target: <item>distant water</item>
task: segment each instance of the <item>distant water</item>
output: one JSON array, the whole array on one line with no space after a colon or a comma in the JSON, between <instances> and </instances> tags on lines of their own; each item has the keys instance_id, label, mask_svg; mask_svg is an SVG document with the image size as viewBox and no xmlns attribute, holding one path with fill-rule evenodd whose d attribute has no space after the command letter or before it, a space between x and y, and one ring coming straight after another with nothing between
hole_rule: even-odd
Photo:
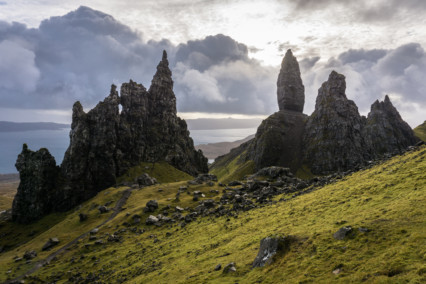
<instances>
[{"instance_id":1,"label":"distant water","mask_svg":"<svg viewBox=\"0 0 426 284\"><path fill-rule=\"evenodd\" d=\"M69 129L65 129L61 130L39 130L33 131L11 132L0 132L0 173L16 173L15 163L18 155L21 153L23 143L27 143L29 149L35 151L41 148L47 148L55 158L57 165L61 163L65 152L69 144Z\"/></svg>"},{"instance_id":2,"label":"distant water","mask_svg":"<svg viewBox=\"0 0 426 284\"><path fill-rule=\"evenodd\" d=\"M27 142L29 149L35 151L41 148L47 148L55 158L57 165L61 163L65 152L69 145L69 129L65 129L63 130L41 130L33 131L11 132L0 132L0 174L11 173L16 173L15 163L18 155L22 150L22 144ZM242 139L256 132L256 128L245 128L243 129L225 129L203 130L190 130L190 134L194 141L194 145L221 142L230 142Z\"/></svg>"}]
</instances>

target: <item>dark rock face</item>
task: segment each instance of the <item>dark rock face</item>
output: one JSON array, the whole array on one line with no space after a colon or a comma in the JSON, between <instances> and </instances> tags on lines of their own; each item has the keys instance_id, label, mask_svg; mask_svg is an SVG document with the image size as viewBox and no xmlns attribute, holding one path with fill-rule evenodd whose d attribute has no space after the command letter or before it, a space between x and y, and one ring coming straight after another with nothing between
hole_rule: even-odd
<instances>
[{"instance_id":1,"label":"dark rock face","mask_svg":"<svg viewBox=\"0 0 426 284\"><path fill-rule=\"evenodd\" d=\"M289 249L291 237L268 237L261 240L258 254L255 259L252 266L253 268L260 267L271 264L273 261L273 257L280 251L285 251Z\"/></svg>"},{"instance_id":2,"label":"dark rock face","mask_svg":"<svg viewBox=\"0 0 426 284\"><path fill-rule=\"evenodd\" d=\"M404 121L402 119L396 108L392 104L387 94L383 102L376 101L372 104L370 113L369 113L363 133L367 145L371 152L372 156L380 156L386 153L399 153L407 148L408 146L416 144L418 140L415 136L413 131L409 125Z\"/></svg>"},{"instance_id":3,"label":"dark rock face","mask_svg":"<svg viewBox=\"0 0 426 284\"><path fill-rule=\"evenodd\" d=\"M29 223L49 213L56 208L55 200L57 196L56 189L57 178L59 171L54 158L47 149L43 148L36 152L30 151L25 143L21 154L19 155L15 166L20 173L20 177L21 181L19 185L18 190L13 202L12 209L12 220L21 223Z\"/></svg>"},{"instance_id":4,"label":"dark rock face","mask_svg":"<svg viewBox=\"0 0 426 284\"><path fill-rule=\"evenodd\" d=\"M249 151L250 153L249 158L255 162L255 169L259 170L264 167L273 166L288 167L295 172L300 166L300 158L302 154L302 136L307 116L302 113L284 110L275 113L264 120L258 128L255 138L252 143Z\"/></svg>"},{"instance_id":5,"label":"dark rock face","mask_svg":"<svg viewBox=\"0 0 426 284\"><path fill-rule=\"evenodd\" d=\"M66 152L59 172L54 160L47 157L45 150L34 153L25 149L18 159L17 166L21 176L21 188L18 192L13 211L17 222L29 222L39 218L52 210L67 210L94 196L100 191L116 183L116 178L125 173L130 167L146 162L165 161L177 168L194 176L208 172L207 160L200 151L196 151L185 121L176 116L176 98L173 91L173 82L168 64L167 55L164 50L162 59L153 78L151 88L147 91L145 87L132 81L121 85L121 97L113 84L109 96L86 114L80 102L76 102L73 107L72 122L70 136L70 145ZM119 105L123 106L120 114ZM41 164L39 159L44 159Z\"/></svg>"},{"instance_id":6,"label":"dark rock face","mask_svg":"<svg viewBox=\"0 0 426 284\"><path fill-rule=\"evenodd\" d=\"M304 90L304 86L302 82L299 66L297 60L293 55L291 50L289 49L286 53L281 65L281 69L278 77L277 84L277 96L278 100L279 110L287 110L294 111L302 113L303 112L305 97Z\"/></svg>"},{"instance_id":7,"label":"dark rock face","mask_svg":"<svg viewBox=\"0 0 426 284\"><path fill-rule=\"evenodd\" d=\"M348 100L345 94L346 85L344 76L334 71L329 75L328 81L324 82L319 90L316 101L315 110L308 120L306 125L303 139L304 149L304 161L310 167L312 172L316 174L321 174L348 170L362 163L368 156L366 152L366 144L362 136L362 131L364 122L358 112L358 108L353 101Z\"/></svg>"}]
</instances>

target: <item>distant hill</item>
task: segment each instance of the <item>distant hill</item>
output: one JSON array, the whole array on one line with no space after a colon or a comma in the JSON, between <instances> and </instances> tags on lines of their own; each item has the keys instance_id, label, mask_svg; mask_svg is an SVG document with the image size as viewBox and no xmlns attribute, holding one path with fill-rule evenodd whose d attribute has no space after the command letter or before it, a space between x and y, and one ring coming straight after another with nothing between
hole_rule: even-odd
<instances>
[{"instance_id":1,"label":"distant hill","mask_svg":"<svg viewBox=\"0 0 426 284\"><path fill-rule=\"evenodd\" d=\"M422 124L413 129L416 136L422 140L422 141L426 142L426 122L425 120Z\"/></svg>"},{"instance_id":2,"label":"distant hill","mask_svg":"<svg viewBox=\"0 0 426 284\"><path fill-rule=\"evenodd\" d=\"M60 130L68 128L70 128L70 124L62 124L50 122L26 122L22 123L5 121L0 121L0 132L13 132L24 131L45 130Z\"/></svg>"},{"instance_id":3,"label":"distant hill","mask_svg":"<svg viewBox=\"0 0 426 284\"><path fill-rule=\"evenodd\" d=\"M243 143L248 141L254 138L254 134L243 139L231 142L224 142L212 143L197 145L194 147L198 150L202 150L204 155L205 156L210 159L214 159L219 156L229 153L231 149L235 148L239 146Z\"/></svg>"},{"instance_id":4,"label":"distant hill","mask_svg":"<svg viewBox=\"0 0 426 284\"><path fill-rule=\"evenodd\" d=\"M257 128L263 120L261 118L247 119L239 119L229 118L217 119L201 118L199 119L187 119L185 120L190 130L201 130L224 129L231 129L252 128Z\"/></svg>"}]
</instances>

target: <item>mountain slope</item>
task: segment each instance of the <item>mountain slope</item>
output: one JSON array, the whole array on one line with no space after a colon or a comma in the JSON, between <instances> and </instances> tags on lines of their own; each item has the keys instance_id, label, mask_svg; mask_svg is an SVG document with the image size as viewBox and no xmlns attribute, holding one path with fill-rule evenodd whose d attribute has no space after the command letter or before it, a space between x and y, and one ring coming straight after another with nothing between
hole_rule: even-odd
<instances>
[{"instance_id":1,"label":"mountain slope","mask_svg":"<svg viewBox=\"0 0 426 284\"><path fill-rule=\"evenodd\" d=\"M422 141L426 142L426 122L425 120L422 124L413 129L414 132L416 136L422 140Z\"/></svg>"},{"instance_id":2,"label":"mountain slope","mask_svg":"<svg viewBox=\"0 0 426 284\"><path fill-rule=\"evenodd\" d=\"M197 150L202 150L205 157L209 158L210 159L214 159L221 155L223 155L229 153L231 149L235 148L248 141L254 138L254 134L243 139L234 141L232 142L224 142L212 143L196 145L195 148Z\"/></svg>"},{"instance_id":3,"label":"mountain slope","mask_svg":"<svg viewBox=\"0 0 426 284\"><path fill-rule=\"evenodd\" d=\"M61 255L34 273L29 279L38 282L79 282L178 283L328 283L332 281L343 283L366 281L370 283L424 283L426 279L425 255L426 221L426 166L426 146L391 159L370 169L360 171L309 193L298 196L287 194L276 196L274 200L286 199L271 205L265 205L247 212L231 212L230 216L202 217L182 227L178 224L165 224L160 227L134 223L133 215L138 214L144 222L146 217L166 211L173 215L175 206L186 207L198 206L191 195L184 193L177 202L174 197L181 186L187 186L190 192L201 190L207 197L218 201L221 197L213 190L223 190L216 184L187 185L183 182L161 184L133 191L120 213L108 223L101 227L94 236L103 243L97 245L87 235ZM68 233L73 237L87 231L107 218L106 214L90 211L89 222L94 222L90 226L78 221L77 214L109 200L116 202L125 188L109 188L66 215L61 222L35 237L27 243L0 255L0 281L18 276L48 254L39 250L48 237L59 236L62 246L66 241ZM294 240L287 253L276 256L273 264L262 268L250 269L258 251L260 239L271 235L292 235ZM343 226L353 226L354 234L352 238L337 241L332 235ZM39 255L30 263L14 260L15 255L21 257L28 249L35 249ZM157 199L161 207L154 213L143 213L142 209L150 199ZM223 266L235 261L237 272L228 274L213 270L218 263ZM113 234L119 238L120 242L106 241ZM16 225L24 234L25 225Z\"/></svg>"}]
</instances>

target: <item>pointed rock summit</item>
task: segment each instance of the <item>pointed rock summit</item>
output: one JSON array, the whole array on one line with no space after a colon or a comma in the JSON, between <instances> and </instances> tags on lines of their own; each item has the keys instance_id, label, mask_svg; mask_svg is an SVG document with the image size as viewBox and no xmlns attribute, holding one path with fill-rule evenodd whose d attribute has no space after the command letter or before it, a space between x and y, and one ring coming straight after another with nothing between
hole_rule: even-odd
<instances>
[{"instance_id":1,"label":"pointed rock summit","mask_svg":"<svg viewBox=\"0 0 426 284\"><path fill-rule=\"evenodd\" d=\"M371 153L374 156L379 156L385 153L399 153L411 145L414 145L417 141L413 131L409 125L404 121L402 119L399 113L393 105L386 94L384 101L380 102L377 100L372 104L370 114L369 112L364 131L364 136Z\"/></svg>"},{"instance_id":2,"label":"pointed rock summit","mask_svg":"<svg viewBox=\"0 0 426 284\"><path fill-rule=\"evenodd\" d=\"M328 173L336 171L344 171L353 168L363 162L365 158L365 144L361 132L363 126L363 122L357 107L353 101L347 99L345 92L346 87L345 76L334 71L332 71L327 81L323 83L319 90L314 111L308 120L305 128L303 141L304 145L304 161L311 169L314 174L324 173Z\"/></svg>"},{"instance_id":3,"label":"pointed rock summit","mask_svg":"<svg viewBox=\"0 0 426 284\"><path fill-rule=\"evenodd\" d=\"M302 82L301 75L298 63L296 57L294 57L290 48L286 53L281 65L281 69L278 77L277 84L277 96L278 100L279 110L288 110L298 112L303 112L305 97L304 91L304 86Z\"/></svg>"}]
</instances>

